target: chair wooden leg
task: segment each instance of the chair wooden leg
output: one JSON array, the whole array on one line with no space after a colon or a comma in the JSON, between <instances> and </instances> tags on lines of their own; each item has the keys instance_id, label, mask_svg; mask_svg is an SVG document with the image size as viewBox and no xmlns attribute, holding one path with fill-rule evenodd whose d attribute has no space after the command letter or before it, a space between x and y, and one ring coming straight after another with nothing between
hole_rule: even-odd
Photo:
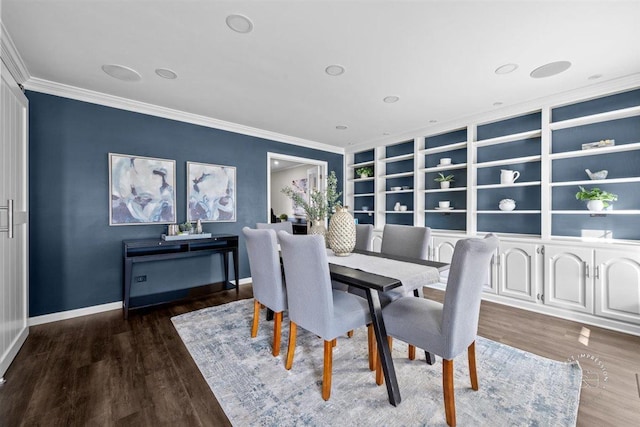
<instances>
[{"instance_id":1,"label":"chair wooden leg","mask_svg":"<svg viewBox=\"0 0 640 427\"><path fill-rule=\"evenodd\" d=\"M475 341L470 344L468 348L468 355L469 369L472 389L476 391L479 389L478 384L477 372L476 367L475 342Z\"/></svg>"},{"instance_id":2,"label":"chair wooden leg","mask_svg":"<svg viewBox=\"0 0 640 427\"><path fill-rule=\"evenodd\" d=\"M378 354L376 366L376 385L380 385L384 384L384 374L382 370L381 362L381 358ZM390 355L392 351L393 339L391 336L388 336L387 339L389 347L390 353Z\"/></svg>"},{"instance_id":3,"label":"chair wooden leg","mask_svg":"<svg viewBox=\"0 0 640 427\"><path fill-rule=\"evenodd\" d=\"M329 400L331 392L332 366L332 354L336 339L330 341L326 340L324 342L324 363L323 372L322 393L322 397L325 401Z\"/></svg>"},{"instance_id":4,"label":"chair wooden leg","mask_svg":"<svg viewBox=\"0 0 640 427\"><path fill-rule=\"evenodd\" d=\"M254 299L254 310L253 321L251 331L251 337L254 338L257 336L257 332L258 328L260 309L261 305L258 301Z\"/></svg>"},{"instance_id":5,"label":"chair wooden leg","mask_svg":"<svg viewBox=\"0 0 640 427\"><path fill-rule=\"evenodd\" d=\"M445 409L446 419L447 424L452 427L455 427L456 423L454 390L453 375L453 360L449 360L443 359L443 389Z\"/></svg>"},{"instance_id":6,"label":"chair wooden leg","mask_svg":"<svg viewBox=\"0 0 640 427\"><path fill-rule=\"evenodd\" d=\"M354 333L354 331L352 330L348 331L347 334L348 338L352 338Z\"/></svg>"},{"instance_id":7,"label":"chair wooden leg","mask_svg":"<svg viewBox=\"0 0 640 427\"><path fill-rule=\"evenodd\" d=\"M409 345L408 348L408 359L411 360L415 360L416 354L416 347L413 345Z\"/></svg>"},{"instance_id":8,"label":"chair wooden leg","mask_svg":"<svg viewBox=\"0 0 640 427\"><path fill-rule=\"evenodd\" d=\"M374 371L376 369L377 361L377 346L376 342L375 335L372 324L368 324L368 338L369 360L369 367L370 371Z\"/></svg>"},{"instance_id":9,"label":"chair wooden leg","mask_svg":"<svg viewBox=\"0 0 640 427\"><path fill-rule=\"evenodd\" d=\"M273 356L278 356L280 352L281 332L281 327L283 312L279 312L274 314L274 330L273 347L272 352Z\"/></svg>"},{"instance_id":10,"label":"chair wooden leg","mask_svg":"<svg viewBox=\"0 0 640 427\"><path fill-rule=\"evenodd\" d=\"M296 344L297 326L294 322L290 321L289 341L285 366L286 370L290 370L292 366Z\"/></svg>"}]
</instances>

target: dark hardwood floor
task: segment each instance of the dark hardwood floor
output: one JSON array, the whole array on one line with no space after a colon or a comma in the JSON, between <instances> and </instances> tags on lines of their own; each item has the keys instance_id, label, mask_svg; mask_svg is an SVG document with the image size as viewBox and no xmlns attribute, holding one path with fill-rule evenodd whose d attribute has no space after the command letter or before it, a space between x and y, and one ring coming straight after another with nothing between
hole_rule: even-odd
<instances>
[{"instance_id":1,"label":"dark hardwood floor","mask_svg":"<svg viewBox=\"0 0 640 427\"><path fill-rule=\"evenodd\" d=\"M182 313L235 300L235 291L223 291L195 300L131 312L128 322L124 320L119 310L32 327L27 341L5 375L7 383L0 387L0 426L52 426L123 425L224 426L229 422L173 327L170 318ZM556 360L581 359L584 372L591 371L582 389L578 421L579 426L640 426L640 392L636 375L640 372L640 338L490 303L482 302L479 335ZM239 298L252 298L251 286L242 286ZM441 301L443 293L428 289L425 296ZM482 372L478 372L482 387Z\"/></svg>"}]
</instances>

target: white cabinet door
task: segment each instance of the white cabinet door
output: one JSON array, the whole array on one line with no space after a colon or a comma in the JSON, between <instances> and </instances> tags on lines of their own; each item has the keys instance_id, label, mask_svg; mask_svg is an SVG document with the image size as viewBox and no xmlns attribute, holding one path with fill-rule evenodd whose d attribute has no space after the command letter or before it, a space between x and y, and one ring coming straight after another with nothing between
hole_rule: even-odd
<instances>
[{"instance_id":1,"label":"white cabinet door","mask_svg":"<svg viewBox=\"0 0 640 427\"><path fill-rule=\"evenodd\" d=\"M595 277L596 281L595 310L597 315L614 319L640 324L640 254L623 250L604 250L596 250L595 256L596 264Z\"/></svg>"},{"instance_id":2,"label":"white cabinet door","mask_svg":"<svg viewBox=\"0 0 640 427\"><path fill-rule=\"evenodd\" d=\"M0 377L3 376L28 335L28 253L27 140L27 100L4 65L0 60L1 69L0 74L1 80L0 103Z\"/></svg>"},{"instance_id":3,"label":"white cabinet door","mask_svg":"<svg viewBox=\"0 0 640 427\"><path fill-rule=\"evenodd\" d=\"M540 245L522 242L515 242L501 241L499 252L498 279L498 293L502 295L529 301L536 301L538 292L538 285L541 279L541 264L539 258Z\"/></svg>"},{"instance_id":4,"label":"white cabinet door","mask_svg":"<svg viewBox=\"0 0 640 427\"><path fill-rule=\"evenodd\" d=\"M457 242L458 238L447 237L437 236L432 237L433 245L431 253L432 255L431 257L433 261L449 263L451 262L456 242Z\"/></svg>"},{"instance_id":5,"label":"white cabinet door","mask_svg":"<svg viewBox=\"0 0 640 427\"><path fill-rule=\"evenodd\" d=\"M593 249L567 246L546 245L544 257L545 261L544 268L546 278L545 282L544 303L553 306L581 312L593 313L593 282L592 278L593 272Z\"/></svg>"}]
</instances>

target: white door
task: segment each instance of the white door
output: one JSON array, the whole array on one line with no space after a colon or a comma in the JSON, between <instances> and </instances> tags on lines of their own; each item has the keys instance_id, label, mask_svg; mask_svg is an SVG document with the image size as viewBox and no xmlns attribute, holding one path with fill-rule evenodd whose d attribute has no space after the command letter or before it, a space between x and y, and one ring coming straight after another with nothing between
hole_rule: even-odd
<instances>
[{"instance_id":1,"label":"white door","mask_svg":"<svg viewBox=\"0 0 640 427\"><path fill-rule=\"evenodd\" d=\"M596 249L595 275L596 283L595 310L597 315L633 323L640 324L640 254L626 250L604 250Z\"/></svg>"},{"instance_id":2,"label":"white door","mask_svg":"<svg viewBox=\"0 0 640 427\"><path fill-rule=\"evenodd\" d=\"M593 313L593 282L593 267L592 263L593 253L591 249L550 245L545 245L544 263L544 270L547 277L545 281L544 304L581 312Z\"/></svg>"},{"instance_id":3,"label":"white door","mask_svg":"<svg viewBox=\"0 0 640 427\"><path fill-rule=\"evenodd\" d=\"M499 294L528 301L535 301L540 280L540 263L538 258L539 246L534 244L521 242L510 242L504 241L500 243L499 262L498 270L499 274Z\"/></svg>"},{"instance_id":4,"label":"white door","mask_svg":"<svg viewBox=\"0 0 640 427\"><path fill-rule=\"evenodd\" d=\"M1 379L28 335L28 246L27 145L28 101L2 62L0 74L1 80L0 103L0 231L0 286L0 377Z\"/></svg>"}]
</instances>

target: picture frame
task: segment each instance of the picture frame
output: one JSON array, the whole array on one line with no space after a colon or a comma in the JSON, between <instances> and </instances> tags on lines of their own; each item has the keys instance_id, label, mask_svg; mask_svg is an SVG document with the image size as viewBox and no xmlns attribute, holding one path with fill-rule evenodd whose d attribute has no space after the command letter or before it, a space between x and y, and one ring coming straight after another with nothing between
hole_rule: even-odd
<instances>
[{"instance_id":1,"label":"picture frame","mask_svg":"<svg viewBox=\"0 0 640 427\"><path fill-rule=\"evenodd\" d=\"M175 172L176 168L175 160L165 159L123 154L109 153L109 226L132 225L171 224L176 222Z\"/></svg>"},{"instance_id":2,"label":"picture frame","mask_svg":"<svg viewBox=\"0 0 640 427\"><path fill-rule=\"evenodd\" d=\"M187 162L187 221L192 222L199 220L203 222L237 222L236 203L236 168L232 166L209 164L194 162Z\"/></svg>"}]
</instances>

